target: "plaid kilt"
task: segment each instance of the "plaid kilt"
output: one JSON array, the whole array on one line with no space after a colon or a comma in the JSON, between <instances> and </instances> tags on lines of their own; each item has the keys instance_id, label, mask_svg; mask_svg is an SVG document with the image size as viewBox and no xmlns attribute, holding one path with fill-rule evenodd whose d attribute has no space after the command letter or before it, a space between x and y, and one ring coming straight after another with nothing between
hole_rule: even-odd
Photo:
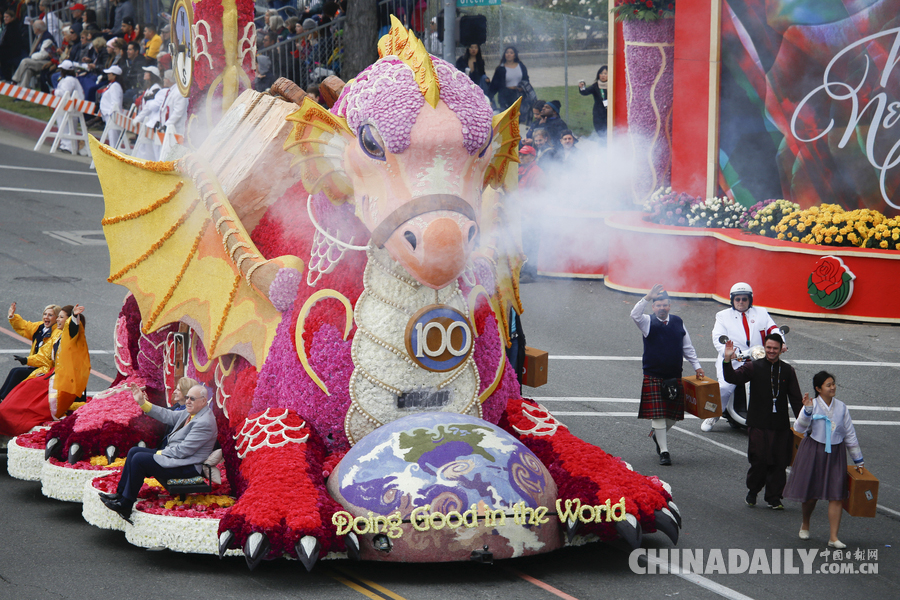
<instances>
[{"instance_id":1,"label":"plaid kilt","mask_svg":"<svg viewBox=\"0 0 900 600\"><path fill-rule=\"evenodd\" d=\"M684 393L681 384L677 386L678 393L675 401L669 401L663 389L662 378L645 375L643 377L638 418L643 419L659 419L664 418L678 421L684 419Z\"/></svg>"}]
</instances>

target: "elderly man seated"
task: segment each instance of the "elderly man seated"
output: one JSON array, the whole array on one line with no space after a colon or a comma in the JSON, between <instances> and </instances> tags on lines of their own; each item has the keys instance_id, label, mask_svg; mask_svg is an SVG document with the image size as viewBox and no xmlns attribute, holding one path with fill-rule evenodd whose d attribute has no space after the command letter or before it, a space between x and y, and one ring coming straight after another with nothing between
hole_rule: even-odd
<instances>
[{"instance_id":1,"label":"elderly man seated","mask_svg":"<svg viewBox=\"0 0 900 600\"><path fill-rule=\"evenodd\" d=\"M201 465L212 453L217 440L217 427L215 418L208 404L206 387L199 385L193 386L186 397L186 411L171 411L151 404L143 390L132 383L131 389L136 402L150 417L174 427L159 451L135 446L129 451L116 494L102 494L101 499L105 505L131 524L129 517L145 477L153 477L161 481L173 478L191 478L201 474Z\"/></svg>"}]
</instances>

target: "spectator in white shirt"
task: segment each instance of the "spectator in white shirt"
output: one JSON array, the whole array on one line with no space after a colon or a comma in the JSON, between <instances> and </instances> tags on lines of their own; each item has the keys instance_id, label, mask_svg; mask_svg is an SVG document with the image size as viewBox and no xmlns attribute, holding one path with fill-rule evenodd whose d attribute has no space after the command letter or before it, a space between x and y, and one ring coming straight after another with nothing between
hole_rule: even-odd
<instances>
[{"instance_id":1,"label":"spectator in white shirt","mask_svg":"<svg viewBox=\"0 0 900 600\"><path fill-rule=\"evenodd\" d=\"M168 86L169 91L161 110L160 121L165 129L173 128L173 133L180 135L184 135L187 117L188 98L184 97L178 89L174 81L173 70L167 70L164 75L164 85Z\"/></svg>"},{"instance_id":2,"label":"spectator in white shirt","mask_svg":"<svg viewBox=\"0 0 900 600\"><path fill-rule=\"evenodd\" d=\"M118 112L122 112L122 105L124 94L121 84L117 82L117 78L122 75L122 70L118 65L114 65L103 71L107 76L110 83L101 96L100 106L101 117L105 123ZM109 144L114 147L118 141L118 131L115 131L110 134Z\"/></svg>"},{"instance_id":3,"label":"spectator in white shirt","mask_svg":"<svg viewBox=\"0 0 900 600\"><path fill-rule=\"evenodd\" d=\"M62 76L54 92L55 96L61 97L68 93L69 99L84 100L83 88L75 76L75 65L69 60L64 60L58 67ZM65 139L60 142L59 149L65 152L73 153L73 149L71 141ZM80 142L78 152L83 155L88 156L87 149L82 146ZM67 133L71 135L73 132L71 123L66 123Z\"/></svg>"}]
</instances>

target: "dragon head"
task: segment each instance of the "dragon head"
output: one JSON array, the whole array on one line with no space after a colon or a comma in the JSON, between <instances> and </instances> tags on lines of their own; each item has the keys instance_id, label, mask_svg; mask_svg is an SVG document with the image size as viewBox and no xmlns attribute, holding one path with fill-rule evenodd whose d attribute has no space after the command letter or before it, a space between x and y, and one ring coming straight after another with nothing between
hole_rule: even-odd
<instances>
[{"instance_id":1,"label":"dragon head","mask_svg":"<svg viewBox=\"0 0 900 600\"><path fill-rule=\"evenodd\" d=\"M330 112L307 99L289 119L296 125L284 148L298 156L304 185L311 194L322 192L334 203L353 202L356 215L371 233L370 244L385 248L419 283L439 290L459 277L477 243L480 222L481 193L487 185L501 186L509 163L518 161L518 103L501 115L494 116L484 92L463 73L443 60L430 56L416 37L392 17L392 29L379 42L380 59L347 84Z\"/></svg>"}]
</instances>

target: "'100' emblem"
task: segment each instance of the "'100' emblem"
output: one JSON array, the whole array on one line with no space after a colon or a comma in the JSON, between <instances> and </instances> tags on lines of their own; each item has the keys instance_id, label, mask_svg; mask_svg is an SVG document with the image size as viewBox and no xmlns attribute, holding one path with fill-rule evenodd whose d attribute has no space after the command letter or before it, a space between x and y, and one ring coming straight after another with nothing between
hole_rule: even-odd
<instances>
[{"instance_id":1,"label":"'100' emblem","mask_svg":"<svg viewBox=\"0 0 900 600\"><path fill-rule=\"evenodd\" d=\"M456 368L466 360L472 350L472 331L468 319L460 311L445 305L430 305L419 310L410 320L407 325L405 335L406 348L409 355L419 366L431 371L444 372Z\"/></svg>"}]
</instances>

